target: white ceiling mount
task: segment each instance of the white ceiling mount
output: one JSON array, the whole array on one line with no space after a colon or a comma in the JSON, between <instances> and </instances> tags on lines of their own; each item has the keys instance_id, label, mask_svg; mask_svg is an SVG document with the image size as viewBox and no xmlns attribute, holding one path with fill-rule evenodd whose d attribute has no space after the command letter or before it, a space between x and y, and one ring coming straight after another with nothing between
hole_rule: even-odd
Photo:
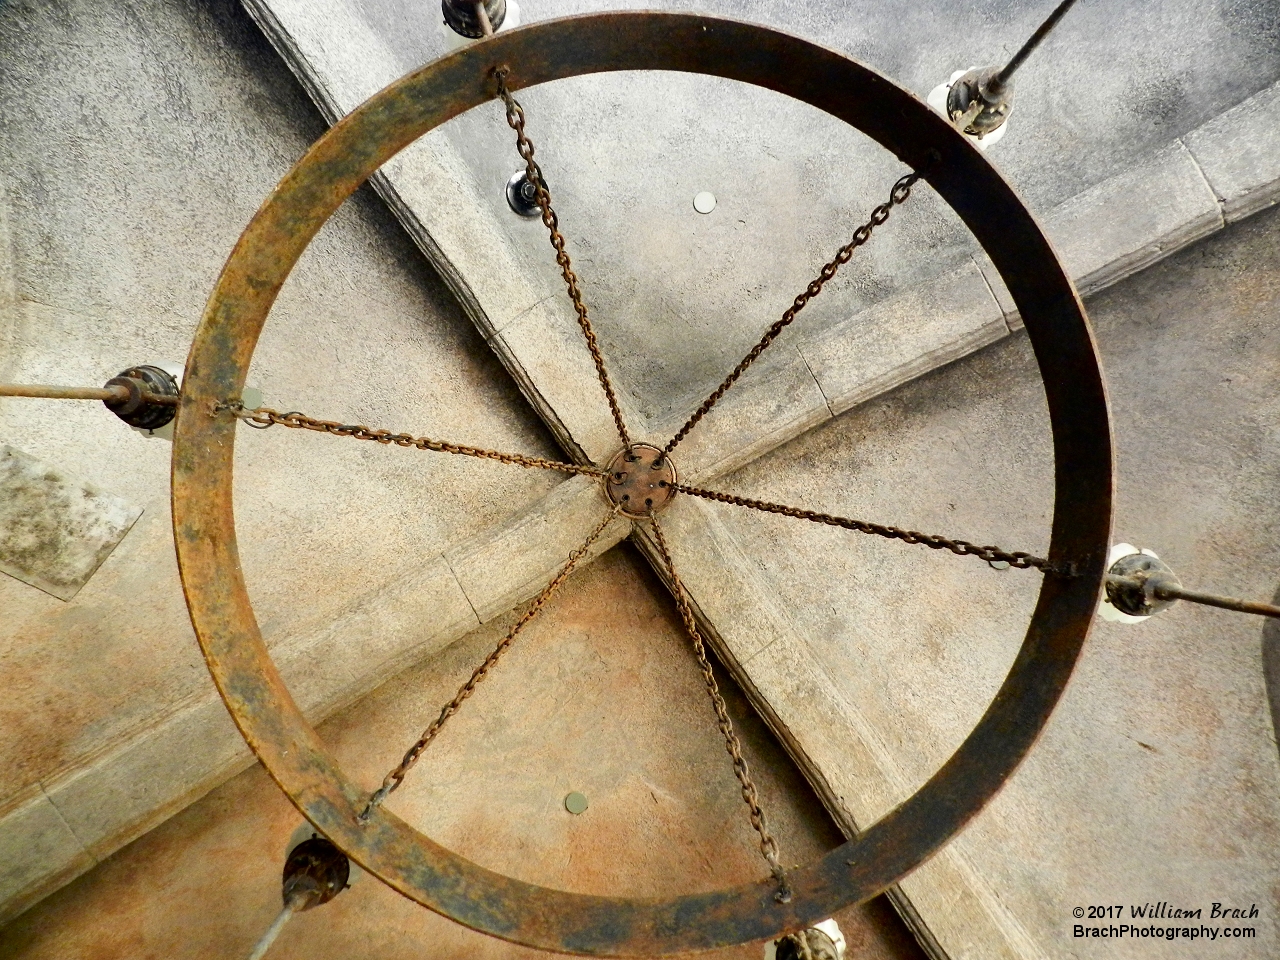
<instances>
[{"instance_id":1,"label":"white ceiling mount","mask_svg":"<svg viewBox=\"0 0 1280 960\"><path fill-rule=\"evenodd\" d=\"M952 73L949 79L931 90L926 99L927 103L939 113L950 120L947 107L948 97L952 86L963 77L979 68L971 68L967 70L959 70ZM980 149L985 150L996 143L1003 137L1008 126L1007 119L1003 124L985 135L976 135L961 131L967 139Z\"/></svg>"},{"instance_id":2,"label":"white ceiling mount","mask_svg":"<svg viewBox=\"0 0 1280 960\"><path fill-rule=\"evenodd\" d=\"M1136 624L1148 620L1151 616L1136 616L1125 613L1115 607L1110 601L1104 590L1099 606L1098 613L1105 621L1129 624ZM1158 559L1157 555L1148 549L1140 549L1129 543L1119 543L1112 546L1107 559L1108 570L1119 560L1133 555L1142 554Z\"/></svg>"}]
</instances>

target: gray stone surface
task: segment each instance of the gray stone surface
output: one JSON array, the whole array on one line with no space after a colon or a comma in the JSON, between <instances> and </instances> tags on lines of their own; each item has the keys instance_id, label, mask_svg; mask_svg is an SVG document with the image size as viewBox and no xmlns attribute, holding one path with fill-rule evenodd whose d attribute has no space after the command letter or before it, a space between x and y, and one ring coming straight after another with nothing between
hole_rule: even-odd
<instances>
[{"instance_id":1,"label":"gray stone surface","mask_svg":"<svg viewBox=\"0 0 1280 960\"><path fill-rule=\"evenodd\" d=\"M1003 312L977 265L971 260L955 272L915 288L806 340L799 347L833 414L837 414L1007 335L1008 331Z\"/></svg>"},{"instance_id":2,"label":"gray stone surface","mask_svg":"<svg viewBox=\"0 0 1280 960\"><path fill-rule=\"evenodd\" d=\"M862 137L785 98L704 78L657 74L582 78L521 92L563 225L634 434L654 438L676 429L701 396L723 376L901 170ZM1032 209L1049 212L1049 234L1064 248L1073 274L1094 291L1222 225L1221 211L1194 160L1175 137L1280 68L1267 48L1243 41L1247 62L1225 72L1225 54L1239 33L1266 36L1276 18L1267 10L1247 6L1192 23L1189 9L1168 13L1185 31L1152 39L1158 52L1141 65L1114 58L1115 39L1096 15L1077 10L1023 74L1042 84L1066 37L1098 44L1093 89L1151 86L1142 70L1157 63L1202 71L1194 94L1158 103L1144 94L1092 114L1087 138L1063 125L1081 105L1021 94L1017 132L991 154L997 165L1016 160L1015 186L1029 193ZM500 195L515 155L496 103L453 120L388 165L377 185L566 449L600 459L616 446L540 223L511 215ZM893 301L977 261L990 288L967 305L949 299L947 312L984 311L993 293L1011 327L1020 321L995 271L927 188L921 188L811 305L759 368L750 372L684 446L685 477L703 476L737 466L823 421L830 413L812 375L788 349L850 329L850 324L884 323L861 334L874 352L897 359L835 399L838 410L983 345L1001 333L1000 322L958 331L956 314L904 332L893 325ZM395 76L445 50L435 22L393 2L373 0L248 0L246 5L333 120ZM819 27L808 9L782 4L751 9L758 21L840 40L846 48L910 84L926 65L885 58L893 43L865 32L885 11L866 11L853 34L843 11ZM692 211L694 184L713 187L720 201L710 217ZM955 37L939 37L926 26L935 53L955 49ZM1039 10L1000 11L1013 24ZM551 6L545 15L599 8ZM775 229L781 222L804 224L798 232ZM1121 17L1124 30L1150 30Z\"/></svg>"},{"instance_id":3,"label":"gray stone surface","mask_svg":"<svg viewBox=\"0 0 1280 960\"><path fill-rule=\"evenodd\" d=\"M0 12L0 380L95 385L134 362L184 359L206 298L237 236L276 181L325 126L239 4L143 0L126 4L6 4ZM42 786L98 858L249 762L213 691L190 627L174 562L168 504L169 444L134 434L96 402L0 400L0 438L144 509L142 516L93 578L66 604L8 576L0 579L0 810ZM241 432L235 473L240 554L262 630L288 672L295 663L303 699L317 715L344 702L477 622L442 555L522 513L559 484L561 476L465 458L387 448L279 428ZM295 270L262 337L249 379L264 386L268 405L539 455L560 455L476 331L376 198L362 190L325 228ZM6 915L93 861L70 845L45 846L6 840L0 859L24 887L0 909ZM0 834L20 837L27 828L0 815ZM392 593L400 622L380 607Z\"/></svg>"},{"instance_id":4,"label":"gray stone surface","mask_svg":"<svg viewBox=\"0 0 1280 960\"><path fill-rule=\"evenodd\" d=\"M6 445L0 445L0 571L64 600L70 600L99 568L139 517L143 509L83 481L73 475Z\"/></svg>"},{"instance_id":5,"label":"gray stone surface","mask_svg":"<svg viewBox=\"0 0 1280 960\"><path fill-rule=\"evenodd\" d=\"M1188 134L1185 141L1223 206L1224 215L1229 222L1245 217L1275 203L1280 197L1280 82L1270 86Z\"/></svg>"},{"instance_id":6,"label":"gray stone surface","mask_svg":"<svg viewBox=\"0 0 1280 960\"><path fill-rule=\"evenodd\" d=\"M792 343L778 344L759 359L742 379L730 390L678 448L678 462L683 478L697 480L722 473L742 465L828 419L832 415L819 383L801 351ZM659 445L664 444L684 423L686 415L660 426L650 426L646 433Z\"/></svg>"},{"instance_id":7,"label":"gray stone surface","mask_svg":"<svg viewBox=\"0 0 1280 960\"><path fill-rule=\"evenodd\" d=\"M1028 934L1033 956L1143 958L1184 956L1186 945L1135 940L1083 943L1070 938L1070 911L1079 904L1169 901L1206 910L1213 901L1259 906L1258 939L1215 944L1214 955L1243 958L1274 954L1280 941L1273 909L1280 882L1280 763L1265 689L1261 643L1264 625L1259 619L1184 604L1136 627L1098 622L1066 697L1035 750L990 808L951 845ZM1280 564L1275 490L1280 478L1280 408L1274 386L1280 367L1280 244L1280 216L1271 211L1187 250L1089 302L1111 388L1118 457L1117 539L1148 546L1170 562L1185 584L1246 597L1271 598ZM914 791L946 759L976 722L1012 661L1038 591L1036 573L993 570L978 560L727 507L715 515L747 556L831 683L832 699L855 705L863 722L818 719L791 729L797 741L872 731L902 773L897 789ZM1047 547L1053 466L1042 390L1026 336L1020 334L853 410L725 479L727 488L749 495L1035 552ZM986 956L986 946L938 937L951 955ZM743 601L731 582L723 605ZM757 653L743 668L749 676L765 654Z\"/></svg>"},{"instance_id":8,"label":"gray stone surface","mask_svg":"<svg viewBox=\"0 0 1280 960\"><path fill-rule=\"evenodd\" d=\"M711 389L886 192L899 170L879 148L814 111L779 96L703 78L665 75L587 77L526 92L529 123L605 345L641 415L660 423L689 408ZM1266 0L1172 1L1155 16L1143 8L1085 4L1074 9L1017 76L1018 100L1010 133L990 155L1039 214L1133 166L1280 77L1280 12ZM716 13L778 27L852 54L923 96L957 69L1008 57L1052 5L1022 0L940 8L858 1L834 6L772 0L667 3L663 9ZM960 224L925 192L902 210L846 269L834 289L806 309L805 325L821 329L959 263L968 249ZM495 106L457 119L444 132L473 173L479 194L495 212L513 255L547 293L559 288L540 225L507 215L500 188L518 165L510 133ZM390 57L361 67L368 91L445 51L434 17L403 0L269 0L273 9L314 10L317 23L339 10L384 42ZM541 0L523 12L526 23L567 14L634 6L619 0ZM693 211L692 196L704 188L716 194L719 206L707 217Z\"/></svg>"},{"instance_id":9,"label":"gray stone surface","mask_svg":"<svg viewBox=\"0 0 1280 960\"><path fill-rule=\"evenodd\" d=\"M1153 263L1177 249L1221 228L1223 220L1216 199L1187 148L1179 141L1150 158L1055 207L1045 218L1045 227L1067 271L1083 294L1091 293Z\"/></svg>"}]
</instances>

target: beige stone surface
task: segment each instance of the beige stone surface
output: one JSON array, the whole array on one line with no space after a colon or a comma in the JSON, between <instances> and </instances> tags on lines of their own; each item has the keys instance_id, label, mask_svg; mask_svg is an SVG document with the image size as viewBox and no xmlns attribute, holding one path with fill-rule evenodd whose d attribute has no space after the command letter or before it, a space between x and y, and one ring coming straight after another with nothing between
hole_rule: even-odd
<instances>
[{"instance_id":1,"label":"beige stone surface","mask_svg":"<svg viewBox=\"0 0 1280 960\"><path fill-rule=\"evenodd\" d=\"M480 621L485 623L541 591L565 564L568 556L612 510L598 479L578 475L566 481L534 507L511 522L446 554L446 559ZM629 534L630 523L620 516L611 522L580 562L589 562Z\"/></svg>"},{"instance_id":2,"label":"beige stone surface","mask_svg":"<svg viewBox=\"0 0 1280 960\"><path fill-rule=\"evenodd\" d=\"M533 622L388 803L419 828L483 865L565 890L662 896L741 882L765 872L689 644L662 587L629 548L618 548L570 578L559 598ZM0 931L0 955L17 960L88 960L126 956L140 960L199 960L244 955L278 909L281 859L299 817L260 767L237 776ZM548 956L468 931L415 905L365 874L333 902L292 920L271 953L272 957L521 958ZM321 728L343 765L372 786L508 627L503 616L389 683ZM723 687L768 813L788 861L802 861L823 853L841 838L762 723L729 682ZM863 960L917 960L922 956L883 899L837 914L853 957ZM761 944L699 955L719 960L760 960ZM562 801L571 789L586 794L589 808L579 816L567 814Z\"/></svg>"},{"instance_id":3,"label":"beige stone surface","mask_svg":"<svg viewBox=\"0 0 1280 960\"><path fill-rule=\"evenodd\" d=\"M837 666L816 656L810 645L824 640L808 636L797 622L759 559L758 543L744 537L721 515L722 506L682 497L659 519L670 542L674 563L713 644L755 706L787 748L844 834L850 838L911 795L908 779L882 733L843 692L828 672ZM986 957L1033 958L1044 956L1017 920L955 849L947 847L889 892L933 956L965 956L971 949ZM647 538L639 541L657 570L662 570L660 559Z\"/></svg>"},{"instance_id":4,"label":"beige stone surface","mask_svg":"<svg viewBox=\"0 0 1280 960\"><path fill-rule=\"evenodd\" d=\"M1212 903L1260 907L1255 939L1215 943L1213 956L1271 956L1279 942L1274 907L1280 900L1280 762L1263 679L1260 620L1184 604L1136 627L1098 622L1068 692L1037 747L989 808L951 846L973 878L1025 930L1028 956L1140 959L1186 957L1189 944L1164 940L1077 941L1071 936L1076 905L1168 902L1210 912ZM1171 563L1184 583L1247 597L1271 598L1280 564L1273 491L1280 477L1275 380L1280 368L1275 312L1280 306L1279 218L1271 212L1237 227L1090 301L1104 363L1110 374L1119 468L1116 538L1150 547ZM754 572L830 681L832 702L853 704L860 718L819 711L790 730L798 743L877 738L902 775L881 806L920 786L955 749L986 707L1012 661L1036 597L1037 573L993 570L980 560L723 506L715 516L758 567ZM725 479L726 487L747 495L1039 553L1047 546L1053 469L1043 394L1026 336L1021 334L850 412ZM950 956L986 956L987 943L948 938L928 906L917 904ZM855 787L875 815L874 780L862 777ZM928 866L902 884L913 903ZM799 693L771 698L776 708L807 702ZM805 673L793 665L772 672L799 684ZM730 580L723 605L744 602ZM744 665L748 677L776 642Z\"/></svg>"},{"instance_id":5,"label":"beige stone surface","mask_svg":"<svg viewBox=\"0 0 1280 960\"><path fill-rule=\"evenodd\" d=\"M98 7L75 20L101 58L86 69L69 37L73 21L19 12L6 42L46 43L53 53L21 62L37 81L73 73L72 82L16 84L4 122L17 136L3 155L12 269L0 270L0 337L4 377L97 382L104 356L116 367L137 361L140 348L176 357L226 248L269 185L320 128L297 103L271 104L281 73L245 82L274 63L251 30L226 38L226 4L189 21L156 18L158 37ZM412 267L413 253L366 197L355 201L319 239L280 302L285 324L270 326L254 369L272 401L328 416L433 433L458 423L476 443L523 442L550 455L549 442L508 389L489 387L496 369L445 293L453 293L563 445L596 456L615 443L591 381L538 226L505 218L489 168L439 136L407 155L375 184L443 275L443 285ZM317 714L344 702L475 622L498 614L553 571L564 544L500 527L516 507L515 530L549 529L537 498L562 495L553 478L514 474L488 486L493 465L445 461L278 430L245 440L240 473L241 532L254 599L270 643L292 663ZM175 588L162 507L166 447L122 443L85 406L50 430L51 416L11 421L57 456L100 463L103 476L137 492L149 511L121 550L119 570L95 578L93 600L63 616L34 600L9 646L0 648L15 691L0 755L22 785L48 781L98 854L186 802L245 761L228 755ZM1123 154L1138 165L1098 184L1096 157L1086 159L1095 186L1053 212L1075 273L1096 289L1221 225L1219 206L1188 153L1176 143L1153 155L1128 143ZM291 9L306 35L286 57L331 120L397 74L405 36L379 37L368 7L295 1L252 7L259 16ZM830 417L809 367L780 351L707 428L705 452L690 444L690 474L712 477ZM739 293L717 273L708 316L688 316L668 299L657 312L694 338L662 340L677 352L628 354L635 404L653 410L720 368L722 357L688 344L737 342L715 321ZM910 352L831 387L840 410L1003 335L1005 322L986 316L1000 289L982 292L967 266L960 273L982 320ZM691 222L699 258L714 259L717 245L773 233L768 217L736 220L720 235L682 208L651 217L636 235L650 251ZM89 102L107 119L70 159L55 150L49 170L32 165L22 146L79 126L73 110ZM920 217L877 239L879 267L918 241L934 242L954 226L925 197ZM924 724L959 703L960 725L927 728L941 750L975 706L908 684L908 716ZM891 724L882 755L913 756L897 714L847 693L871 725ZM867 620L896 629L924 581L907 576ZM572 238L576 261L588 273L618 265L580 229ZM847 318L838 297L798 324L795 340ZM867 553L837 588L899 573ZM892 295L865 265L845 278L872 301ZM620 274L608 296L634 308L651 291ZM509 537L529 554L504 573L488 549ZM189 756L176 749L188 726L208 717L208 743ZM778 257L757 242L730 274L739 278ZM989 882L959 861L951 881L966 897ZM79 667L93 656L121 683L104 692ZM479 142L511 144L496 110L488 110ZM888 327L888 353L933 326ZM348 626L376 651L366 663L341 644ZM53 846L68 858L26 889L50 883L78 860L74 847ZM565 208L584 225L599 199L568 196ZM148 73L153 64L183 63L188 47L203 53L184 73ZM715 540L721 554L756 555L736 534ZM926 444L950 456L967 443L940 431ZM931 662L948 623L939 615L925 629ZM872 494L902 493L899 482L861 473ZM656 400L642 394L674 372L691 373ZM581 155L625 187L599 146ZM444 609L429 637L414 634L413 620L435 612ZM785 258L796 269L799 250L829 234L813 228ZM847 449L832 453L856 470L867 466L866 454ZM1270 187L1251 170L1237 176L1258 197ZM351 592L325 588L354 569L361 583ZM722 213L746 209L747 197L722 193ZM409 616L385 618L379 605L404 599ZM944 297L943 326L967 314ZM617 190L626 211L644 211L633 192ZM170 267L176 249L197 266L182 273ZM785 551L779 563L798 571L803 552ZM570 154L552 122L550 153ZM61 691L52 702L39 700L46 677ZM987 674L964 692L981 704ZM144 777L171 772L167 794ZM1015 151L1011 169L1040 178ZM60 201L45 208L38 202L51 183ZM149 154L133 149L140 138L162 145ZM984 490L1002 493L1001 478L985 476ZM834 166L810 185L830 189ZM354 477L373 479L353 498ZM922 775L905 762L904 783ZM949 516L925 510L921 524ZM750 175L782 170L769 161ZM319 82L329 68L342 83Z\"/></svg>"}]
</instances>

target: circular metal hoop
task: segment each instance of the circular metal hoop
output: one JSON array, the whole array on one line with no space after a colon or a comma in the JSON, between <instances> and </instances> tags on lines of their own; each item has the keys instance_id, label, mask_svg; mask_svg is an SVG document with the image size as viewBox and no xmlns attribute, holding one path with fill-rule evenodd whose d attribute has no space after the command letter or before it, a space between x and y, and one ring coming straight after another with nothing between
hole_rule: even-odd
<instances>
[{"instance_id":1,"label":"circular metal hoop","mask_svg":"<svg viewBox=\"0 0 1280 960\"><path fill-rule=\"evenodd\" d=\"M188 359L173 449L172 496L176 548L191 618L218 690L248 743L306 818L362 866L405 895L475 930L530 946L563 952L623 956L657 956L764 939L814 923L889 886L929 857L984 807L1029 750L1070 678L1100 596L1111 523L1112 451L1106 396L1092 335L1076 293L1043 234L1010 187L960 133L906 90L840 54L767 28L700 16L650 13L614 13L546 22L504 33L428 65L380 92L322 136L266 201L234 248L209 301ZM367 792L346 777L289 695L262 641L239 565L231 499L235 420L217 405L240 394L259 334L280 287L308 243L339 205L389 158L429 130L494 96L493 68L512 66L511 87L615 70L667 70L707 74L761 86L802 100L858 128L917 170L965 221L1003 276L1026 325L1045 385L1055 446L1055 500L1050 562L1025 641L990 708L958 750L918 792L852 841L790 874L795 896L788 905L775 902L771 880L661 901L580 895L536 886L494 873L450 852L380 808L366 825L356 822Z\"/></svg>"}]
</instances>

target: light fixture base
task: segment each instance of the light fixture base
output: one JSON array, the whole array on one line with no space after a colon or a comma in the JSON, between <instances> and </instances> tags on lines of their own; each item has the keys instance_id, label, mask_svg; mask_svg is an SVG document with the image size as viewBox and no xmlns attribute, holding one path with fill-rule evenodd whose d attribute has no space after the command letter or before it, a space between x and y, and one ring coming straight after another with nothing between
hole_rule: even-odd
<instances>
[{"instance_id":1,"label":"light fixture base","mask_svg":"<svg viewBox=\"0 0 1280 960\"><path fill-rule=\"evenodd\" d=\"M972 68L951 83L947 93L946 114L951 121L968 136L984 139L1003 127L1011 112L1013 104L1013 92L1011 84L997 85L998 67Z\"/></svg>"}]
</instances>

